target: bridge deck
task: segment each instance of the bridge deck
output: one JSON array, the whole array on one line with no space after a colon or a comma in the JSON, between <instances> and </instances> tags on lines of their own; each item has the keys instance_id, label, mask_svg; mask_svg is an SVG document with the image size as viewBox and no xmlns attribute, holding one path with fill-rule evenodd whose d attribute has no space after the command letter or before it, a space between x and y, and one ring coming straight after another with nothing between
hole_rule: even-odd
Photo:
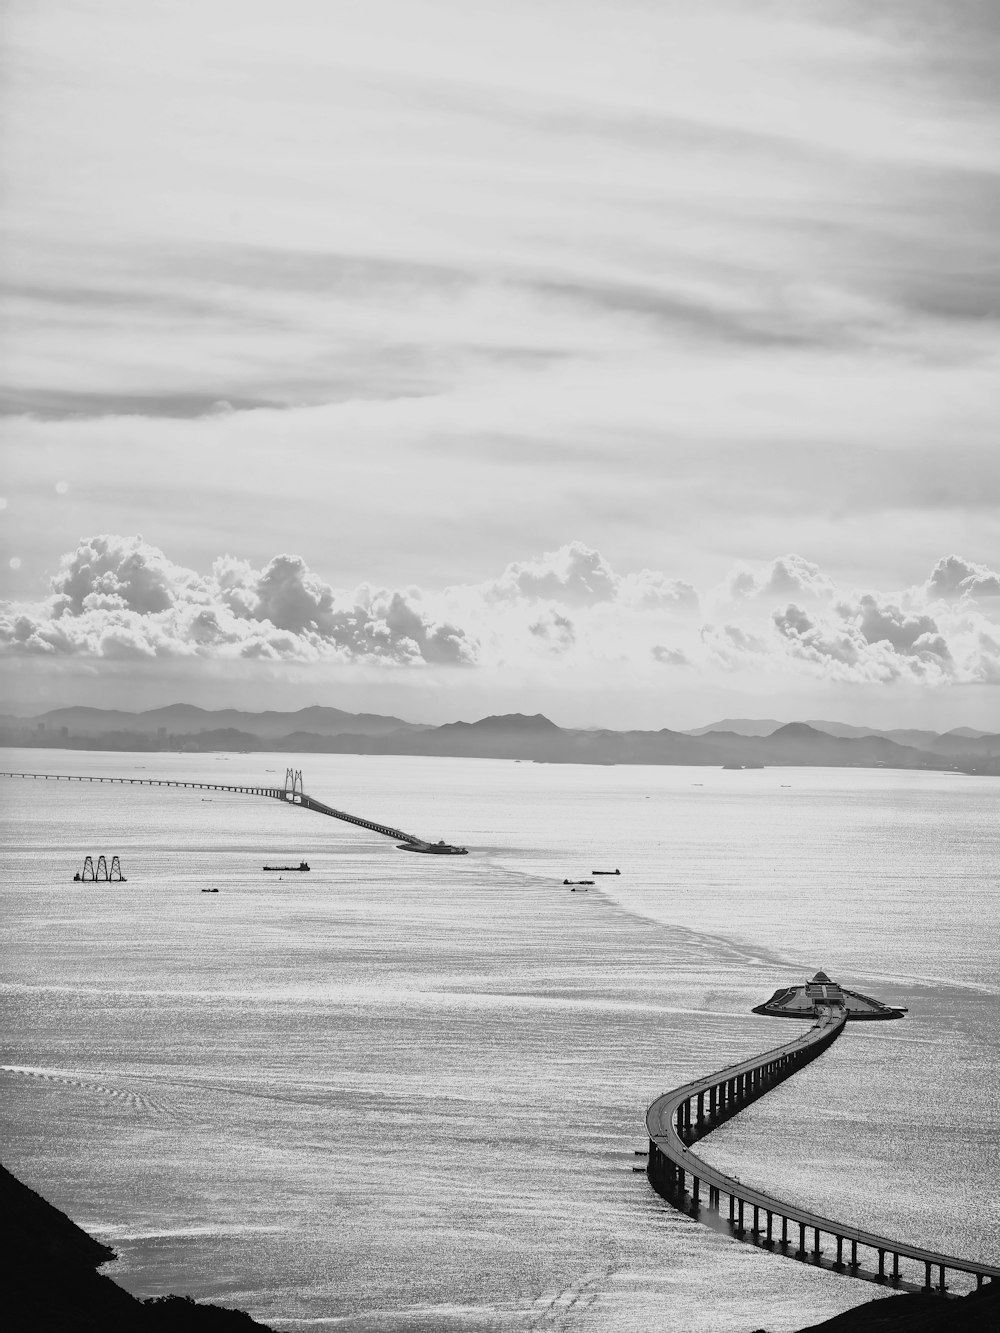
<instances>
[{"instance_id":1,"label":"bridge deck","mask_svg":"<svg viewBox=\"0 0 1000 1333\"><path fill-rule=\"evenodd\" d=\"M818 1046L817 1054L841 1035L846 1022L846 1012L833 1006L822 1012L819 1021L803 1034L789 1042L666 1093L657 1098L647 1110L646 1123L651 1145L683 1172L687 1172L699 1182L737 1200L813 1230L844 1239L883 1253L910 1259L941 1269L959 1271L992 1280L1000 1279L1000 1267L948 1255L879 1235L781 1200L763 1190L751 1188L713 1167L690 1150L678 1131L676 1119L680 1108L730 1081L760 1070L790 1056L788 1072L775 1079L779 1081L797 1070L796 1058L808 1058L811 1047ZM708 1134L718 1122L707 1120L702 1124L694 1123L688 1136L692 1142ZM745 1099L744 1106L763 1092L758 1091Z\"/></svg>"},{"instance_id":2,"label":"bridge deck","mask_svg":"<svg viewBox=\"0 0 1000 1333\"><path fill-rule=\"evenodd\" d=\"M74 775L2 771L0 777L21 778L43 780L119 784L201 789L228 791L245 794L255 794L277 799L285 799L285 789L252 784L226 784L164 779L145 779L100 775Z\"/></svg>"},{"instance_id":3,"label":"bridge deck","mask_svg":"<svg viewBox=\"0 0 1000 1333\"><path fill-rule=\"evenodd\" d=\"M0 777L58 781L102 783L212 790L264 796L315 811L417 847L429 846L425 840L392 827L338 810L301 792L293 793L284 788L245 784L229 784L147 778L143 779L95 775L74 775L3 771Z\"/></svg>"},{"instance_id":4,"label":"bridge deck","mask_svg":"<svg viewBox=\"0 0 1000 1333\"><path fill-rule=\"evenodd\" d=\"M426 846L424 840L395 828L361 818L333 808L302 793L301 800L302 805L317 812L369 829L401 842L405 842L415 846Z\"/></svg>"}]
</instances>

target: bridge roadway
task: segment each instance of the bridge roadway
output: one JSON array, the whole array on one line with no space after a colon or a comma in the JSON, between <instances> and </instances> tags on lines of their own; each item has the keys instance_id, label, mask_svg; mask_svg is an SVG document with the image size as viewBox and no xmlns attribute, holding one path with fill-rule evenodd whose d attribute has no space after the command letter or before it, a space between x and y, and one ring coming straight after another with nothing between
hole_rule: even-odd
<instances>
[{"instance_id":1,"label":"bridge roadway","mask_svg":"<svg viewBox=\"0 0 1000 1333\"><path fill-rule=\"evenodd\" d=\"M424 840L395 828L332 808L298 790L256 785L226 784L176 780L127 778L107 776L71 775L0 771L0 777L58 781L105 783L124 785L140 785L222 791L268 797L306 808L384 835L398 841L421 847L430 845Z\"/></svg>"},{"instance_id":2,"label":"bridge roadway","mask_svg":"<svg viewBox=\"0 0 1000 1333\"><path fill-rule=\"evenodd\" d=\"M428 845L425 841L395 828L361 818L333 808L303 793L299 797L299 803L304 807L337 819L342 820L379 833L392 838L398 842L405 842L414 846L424 847Z\"/></svg>"},{"instance_id":3,"label":"bridge roadway","mask_svg":"<svg viewBox=\"0 0 1000 1333\"><path fill-rule=\"evenodd\" d=\"M720 1196L728 1196L729 1230L739 1238L851 1276L913 1290L936 1290L946 1295L945 1274L950 1270L975 1276L978 1288L987 1277L992 1283L1000 1277L1000 1268L913 1246L838 1221L782 1201L765 1192L747 1186L709 1165L688 1147L821 1054L842 1034L848 1017L841 1006L825 1006L812 1028L792 1041L659 1096L648 1109L646 1119L650 1145L647 1172L652 1187L669 1202L703 1221L723 1223L720 1213ZM923 1265L923 1283L915 1284L900 1275L900 1258ZM878 1271L863 1269L857 1257L860 1246L878 1254ZM836 1261L823 1262L820 1240L823 1234L836 1241ZM789 1224L798 1226L798 1246L790 1251ZM701 1189L707 1189L709 1218L702 1216ZM781 1239L774 1240L774 1219L781 1220ZM746 1227L745 1209L753 1208L753 1226ZM892 1256L892 1274L886 1274L886 1256ZM844 1263L844 1248L850 1241L850 1259ZM937 1288L932 1285L932 1269L937 1269ZM761 1214L766 1214L766 1228L761 1231ZM807 1247L806 1231L811 1232L811 1249Z\"/></svg>"}]
</instances>

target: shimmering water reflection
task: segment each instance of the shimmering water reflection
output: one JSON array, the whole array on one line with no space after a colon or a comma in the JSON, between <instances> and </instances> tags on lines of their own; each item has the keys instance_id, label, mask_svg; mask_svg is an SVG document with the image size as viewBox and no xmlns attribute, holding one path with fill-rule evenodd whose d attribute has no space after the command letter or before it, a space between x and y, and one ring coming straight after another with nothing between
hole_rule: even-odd
<instances>
[{"instance_id":1,"label":"shimmering water reflection","mask_svg":"<svg viewBox=\"0 0 1000 1333\"><path fill-rule=\"evenodd\" d=\"M399 854L389 841L278 803L215 792L7 783L4 893L6 1162L30 1184L119 1249L115 1276L141 1295L175 1290L243 1306L281 1330L328 1322L349 1329L787 1330L871 1298L876 1290L736 1244L665 1208L635 1171L645 1105L664 1088L781 1040L773 1022L747 1012L777 985L823 966L844 983L912 1007L906 1021L848 1034L821 1060L711 1138L703 1151L732 1171L863 1225L1000 1262L996 1248L998 1031L995 785L938 775L591 768L330 756L308 758L305 789L337 806L426 835L467 842L473 854L445 861ZM7 752L6 766L239 781L283 775L285 757L52 754ZM72 885L84 854L120 854L127 886ZM624 874L572 895L560 881L619 865ZM260 867L273 857L311 862L310 875L265 876Z\"/></svg>"}]
</instances>

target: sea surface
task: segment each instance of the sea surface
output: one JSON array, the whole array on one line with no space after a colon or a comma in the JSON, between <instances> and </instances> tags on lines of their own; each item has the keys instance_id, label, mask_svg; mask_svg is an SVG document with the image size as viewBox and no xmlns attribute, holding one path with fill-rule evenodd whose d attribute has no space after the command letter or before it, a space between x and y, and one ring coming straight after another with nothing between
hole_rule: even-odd
<instances>
[{"instance_id":1,"label":"sea surface","mask_svg":"<svg viewBox=\"0 0 1000 1333\"><path fill-rule=\"evenodd\" d=\"M645 1107L661 1091L790 1038L792 1026L749 1013L775 989L825 969L839 982L910 1010L901 1022L851 1026L825 1055L711 1136L698 1151L741 1178L836 1217L916 1243L1000 1264L1000 781L949 774L846 770L556 766L474 760L350 756L176 755L4 750L2 769L282 784L286 763L305 768L305 791L330 804L420 835L468 844L466 858L408 855L382 836L276 801L215 791L2 779L2 1160L12 1171L120 1254L107 1271L138 1296L175 1292L242 1307L277 1329L612 1332L783 1333L875 1297L880 1289L740 1244L673 1211L652 1193L641 1171ZM119 854L127 884L74 884L85 855ZM261 866L306 858L310 874L266 874ZM584 893L562 885L617 866Z\"/></svg>"}]
</instances>

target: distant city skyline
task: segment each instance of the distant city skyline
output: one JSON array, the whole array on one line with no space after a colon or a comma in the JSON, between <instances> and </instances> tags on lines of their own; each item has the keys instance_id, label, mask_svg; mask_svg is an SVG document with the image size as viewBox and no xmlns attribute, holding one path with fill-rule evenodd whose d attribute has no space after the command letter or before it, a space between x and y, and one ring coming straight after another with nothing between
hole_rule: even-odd
<instances>
[{"instance_id":1,"label":"distant city skyline","mask_svg":"<svg viewBox=\"0 0 1000 1333\"><path fill-rule=\"evenodd\" d=\"M456 0L207 0L196 7L112 0L15 3L5 12L2 278L0 704L37 712L58 704L291 708L318 703L436 723L503 712L543 712L562 725L688 729L725 716L823 718L880 726L1000 728L1000 450L997 446L1000 11L972 0L794 3L519 0L493 7Z\"/></svg>"}]
</instances>

